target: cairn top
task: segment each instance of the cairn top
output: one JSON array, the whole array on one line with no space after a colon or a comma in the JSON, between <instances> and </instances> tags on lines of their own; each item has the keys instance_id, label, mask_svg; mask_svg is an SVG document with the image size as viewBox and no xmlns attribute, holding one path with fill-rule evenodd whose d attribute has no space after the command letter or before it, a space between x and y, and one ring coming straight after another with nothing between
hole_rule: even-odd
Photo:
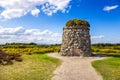
<instances>
[{"instance_id":1,"label":"cairn top","mask_svg":"<svg viewBox=\"0 0 120 80\"><path fill-rule=\"evenodd\" d=\"M66 28L75 28L80 26L89 27L90 27L89 23L85 20L78 19L75 19L67 21L66 26Z\"/></svg>"}]
</instances>

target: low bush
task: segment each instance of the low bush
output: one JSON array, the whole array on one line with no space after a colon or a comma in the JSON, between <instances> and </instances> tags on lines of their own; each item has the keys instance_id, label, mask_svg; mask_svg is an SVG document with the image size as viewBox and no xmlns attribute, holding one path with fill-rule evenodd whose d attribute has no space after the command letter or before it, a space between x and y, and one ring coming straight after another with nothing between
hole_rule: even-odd
<instances>
[{"instance_id":1,"label":"low bush","mask_svg":"<svg viewBox=\"0 0 120 80\"><path fill-rule=\"evenodd\" d=\"M0 50L0 64L4 65L13 64L13 60L20 62L22 61L21 54L11 54L7 53L4 51Z\"/></svg>"}]
</instances>

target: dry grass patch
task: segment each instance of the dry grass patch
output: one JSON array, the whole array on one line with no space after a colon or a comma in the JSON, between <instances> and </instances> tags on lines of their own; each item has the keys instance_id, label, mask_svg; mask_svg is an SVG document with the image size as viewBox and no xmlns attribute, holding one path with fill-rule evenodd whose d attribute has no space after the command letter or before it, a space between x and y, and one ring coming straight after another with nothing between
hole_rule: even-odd
<instances>
[{"instance_id":1,"label":"dry grass patch","mask_svg":"<svg viewBox=\"0 0 120 80\"><path fill-rule=\"evenodd\" d=\"M48 55L42 54L37 54L33 55L24 55L22 56L23 60L23 62L14 62L14 64L12 65L8 65L6 66L0 65L0 80L50 80L53 75L54 74L52 74L55 69L59 64L60 66L60 63L61 61L57 59L50 57L46 56Z\"/></svg>"}]
</instances>

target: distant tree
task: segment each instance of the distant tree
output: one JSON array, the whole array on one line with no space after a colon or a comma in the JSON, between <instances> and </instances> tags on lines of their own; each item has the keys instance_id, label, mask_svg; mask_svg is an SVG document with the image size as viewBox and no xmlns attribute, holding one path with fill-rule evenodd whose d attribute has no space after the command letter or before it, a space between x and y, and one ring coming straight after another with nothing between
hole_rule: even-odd
<instances>
[{"instance_id":1,"label":"distant tree","mask_svg":"<svg viewBox=\"0 0 120 80\"><path fill-rule=\"evenodd\" d=\"M38 45L36 43L32 42L30 43L28 44L30 45Z\"/></svg>"}]
</instances>

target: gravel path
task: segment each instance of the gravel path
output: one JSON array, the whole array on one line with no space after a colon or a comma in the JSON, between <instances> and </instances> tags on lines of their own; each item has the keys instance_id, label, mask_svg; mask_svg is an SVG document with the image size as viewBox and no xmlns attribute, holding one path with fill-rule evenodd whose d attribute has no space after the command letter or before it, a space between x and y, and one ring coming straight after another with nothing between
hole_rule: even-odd
<instances>
[{"instance_id":1,"label":"gravel path","mask_svg":"<svg viewBox=\"0 0 120 80\"><path fill-rule=\"evenodd\" d=\"M50 56L61 59L63 61L62 65L55 70L54 75L52 79L53 80L102 80L102 78L95 70L91 65L91 61L103 59L105 57L74 57L60 56L59 54L55 53L50 53L52 54L47 54Z\"/></svg>"}]
</instances>

